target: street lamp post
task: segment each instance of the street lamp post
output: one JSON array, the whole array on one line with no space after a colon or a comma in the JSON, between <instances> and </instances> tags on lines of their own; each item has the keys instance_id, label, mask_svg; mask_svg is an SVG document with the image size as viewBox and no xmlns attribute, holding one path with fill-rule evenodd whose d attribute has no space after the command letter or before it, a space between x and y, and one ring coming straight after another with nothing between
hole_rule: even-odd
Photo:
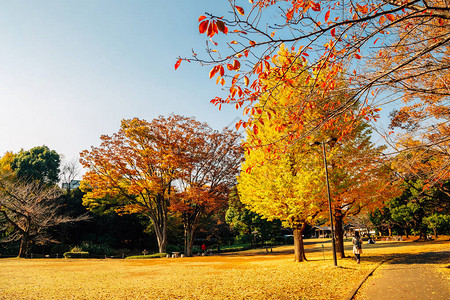
<instances>
[{"instance_id":1,"label":"street lamp post","mask_svg":"<svg viewBox=\"0 0 450 300\"><path fill-rule=\"evenodd\" d=\"M317 141L310 144L313 145L322 145L323 155L324 164L326 177L327 192L329 213L331 226L332 244L332 250L333 254L334 266L337 266L336 249L335 242L335 238L334 227L332 210L331 203L330 190L327 165L326 154L325 143L327 143L336 142L337 138L331 138L326 141Z\"/></svg>"}]
</instances>

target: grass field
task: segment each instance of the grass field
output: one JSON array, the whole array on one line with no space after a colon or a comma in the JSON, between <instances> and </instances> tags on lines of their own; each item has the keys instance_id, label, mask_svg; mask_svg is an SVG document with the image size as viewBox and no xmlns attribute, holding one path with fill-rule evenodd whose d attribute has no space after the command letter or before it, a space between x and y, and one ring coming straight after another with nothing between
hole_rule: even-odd
<instances>
[{"instance_id":1,"label":"grass field","mask_svg":"<svg viewBox=\"0 0 450 300\"><path fill-rule=\"evenodd\" d=\"M265 250L255 250L214 256L170 259L166 258L142 260L94 259L0 259L0 299L339 299L344 298L369 270L373 268L381 261L389 257L422 252L450 249L450 242L448 236L432 242L421 243L409 241L397 242L378 242L374 245L364 245L361 265L356 264L352 257L338 261L339 268L333 267L329 240L306 240L306 245L308 262L300 263L293 263L292 246L274 248L274 253L265 253ZM449 266L439 266L444 276L449 276ZM346 254L351 256L351 244L346 242Z\"/></svg>"}]
</instances>

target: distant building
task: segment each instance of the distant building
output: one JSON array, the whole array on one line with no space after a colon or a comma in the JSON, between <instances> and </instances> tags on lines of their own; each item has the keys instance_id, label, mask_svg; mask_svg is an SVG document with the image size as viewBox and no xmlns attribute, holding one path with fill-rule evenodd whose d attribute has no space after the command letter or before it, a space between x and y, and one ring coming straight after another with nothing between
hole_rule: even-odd
<instances>
[{"instance_id":1,"label":"distant building","mask_svg":"<svg viewBox=\"0 0 450 300\"><path fill-rule=\"evenodd\" d=\"M62 183L61 188L67 190L72 190L78 188L80 185L80 180L71 180L71 182L69 183Z\"/></svg>"}]
</instances>

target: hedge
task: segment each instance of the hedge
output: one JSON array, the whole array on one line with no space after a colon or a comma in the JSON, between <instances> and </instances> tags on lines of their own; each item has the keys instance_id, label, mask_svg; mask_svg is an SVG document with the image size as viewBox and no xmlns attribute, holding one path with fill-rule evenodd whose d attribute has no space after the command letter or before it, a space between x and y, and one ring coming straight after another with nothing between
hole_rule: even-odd
<instances>
[{"instance_id":1,"label":"hedge","mask_svg":"<svg viewBox=\"0 0 450 300\"><path fill-rule=\"evenodd\" d=\"M157 258L161 258L166 257L167 254L165 253L158 253L149 255L145 255L129 256L125 258L127 259L146 259Z\"/></svg>"},{"instance_id":2,"label":"hedge","mask_svg":"<svg viewBox=\"0 0 450 300\"><path fill-rule=\"evenodd\" d=\"M65 258L88 258L89 256L89 252L83 251L79 251L81 252L67 252L63 254Z\"/></svg>"}]
</instances>

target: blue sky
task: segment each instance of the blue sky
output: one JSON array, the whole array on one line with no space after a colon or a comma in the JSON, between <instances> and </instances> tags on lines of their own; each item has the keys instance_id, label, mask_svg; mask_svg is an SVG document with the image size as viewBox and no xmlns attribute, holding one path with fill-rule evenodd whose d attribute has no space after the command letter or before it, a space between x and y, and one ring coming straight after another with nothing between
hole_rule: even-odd
<instances>
[{"instance_id":1,"label":"blue sky","mask_svg":"<svg viewBox=\"0 0 450 300\"><path fill-rule=\"evenodd\" d=\"M225 0L129 1L101 0L51 1L18 0L14 1L2 1L0 12L0 105L1 109L0 128L0 156L7 151L17 151L40 145L45 145L65 156L67 160L77 157L80 151L99 144L100 134L110 134L118 130L121 119L135 117L150 120L160 115L179 114L196 117L199 121L206 122L218 130L229 124L242 113L230 107L219 111L209 103L210 98L223 93L208 76L209 68L183 63L178 70L173 71L177 56L189 56L193 47L199 54L204 48L204 38L198 34L197 18L206 11L225 12L229 9Z\"/></svg>"}]
</instances>

